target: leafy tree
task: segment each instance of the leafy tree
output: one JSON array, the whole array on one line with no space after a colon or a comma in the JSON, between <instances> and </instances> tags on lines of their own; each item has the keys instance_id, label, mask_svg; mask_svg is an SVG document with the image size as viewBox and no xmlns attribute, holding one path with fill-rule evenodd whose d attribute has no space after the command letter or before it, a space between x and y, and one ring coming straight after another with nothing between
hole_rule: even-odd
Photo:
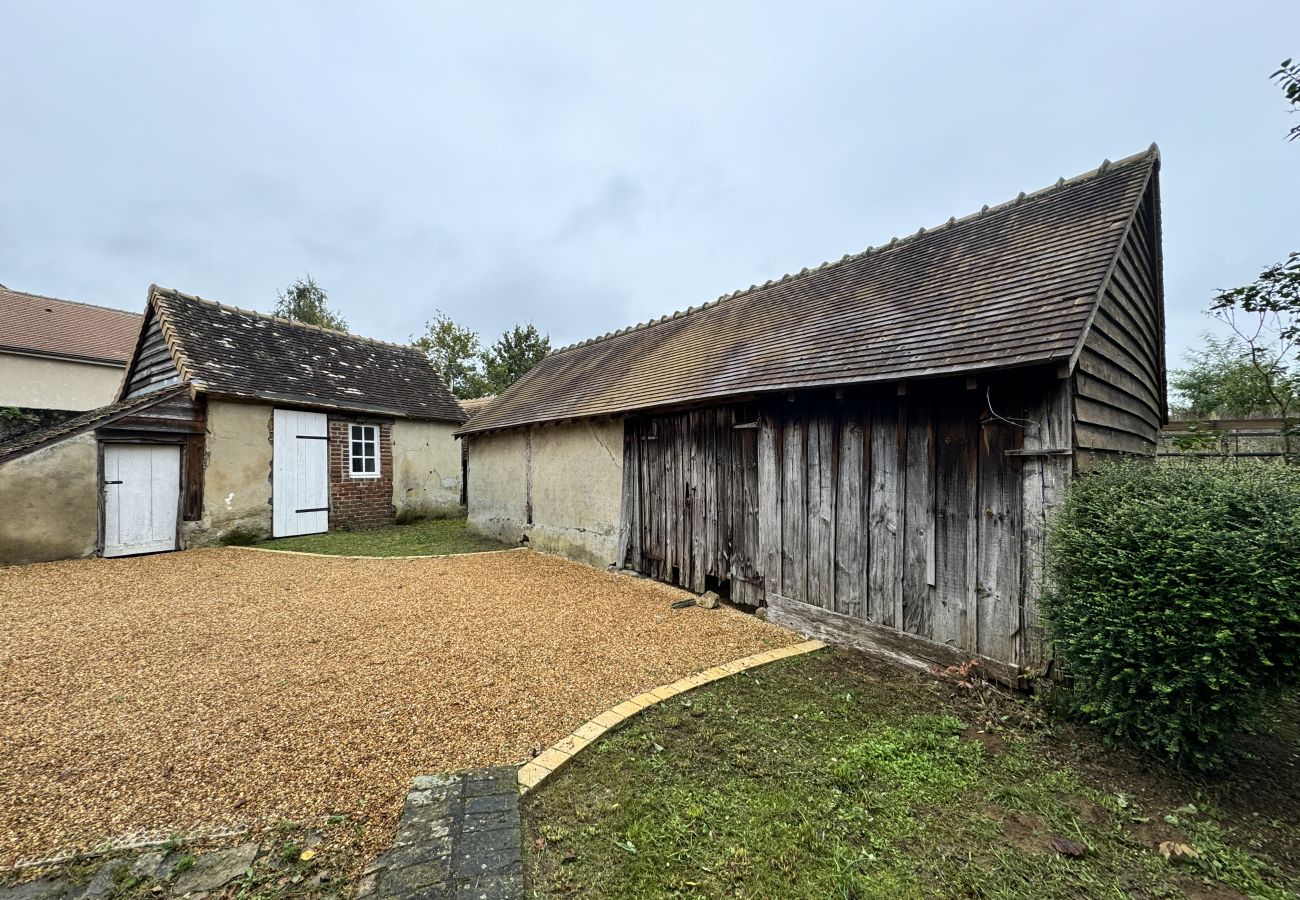
<instances>
[{"instance_id":1,"label":"leafy tree","mask_svg":"<svg viewBox=\"0 0 1300 900\"><path fill-rule=\"evenodd\" d=\"M1282 61L1279 68L1271 77L1279 83L1289 104L1295 107L1291 112L1300 111L1300 63L1293 63L1292 58ZM1288 140L1300 139L1300 125L1296 125L1289 131Z\"/></svg>"},{"instance_id":2,"label":"leafy tree","mask_svg":"<svg viewBox=\"0 0 1300 900\"><path fill-rule=\"evenodd\" d=\"M1244 350L1244 356L1255 373L1252 381L1270 401L1268 409L1282 418L1283 452L1291 460L1296 407L1300 396L1300 253L1292 253L1287 261L1265 269L1254 283L1219 293L1211 303L1210 314L1224 323L1231 329Z\"/></svg>"},{"instance_id":3,"label":"leafy tree","mask_svg":"<svg viewBox=\"0 0 1300 900\"><path fill-rule=\"evenodd\" d=\"M315 282L309 273L305 279L298 279L284 291L277 293L277 300L274 311L276 315L298 322L346 332L347 324L340 314L327 306L327 292Z\"/></svg>"},{"instance_id":4,"label":"leafy tree","mask_svg":"<svg viewBox=\"0 0 1300 900\"><path fill-rule=\"evenodd\" d=\"M482 351L478 333L467 327L461 326L440 310L435 310L435 315L427 324L425 334L411 341L412 345L426 354L434 367L442 377L457 398L466 399L483 396L486 388L480 367Z\"/></svg>"},{"instance_id":5,"label":"leafy tree","mask_svg":"<svg viewBox=\"0 0 1300 900\"><path fill-rule=\"evenodd\" d=\"M1207 333L1202 336L1203 346L1185 353L1186 366L1172 371L1171 385L1176 395L1175 409L1179 416L1188 418L1233 417L1243 418L1275 412L1274 403L1266 382L1256 367L1250 351L1239 337L1217 338ZM1289 381L1284 373L1278 373L1282 389L1292 394L1296 393L1295 372Z\"/></svg>"},{"instance_id":6,"label":"leafy tree","mask_svg":"<svg viewBox=\"0 0 1300 900\"><path fill-rule=\"evenodd\" d=\"M500 393L520 378L551 351L549 336L542 334L530 323L524 326L516 325L508 331L481 356L487 392L491 394Z\"/></svg>"}]
</instances>

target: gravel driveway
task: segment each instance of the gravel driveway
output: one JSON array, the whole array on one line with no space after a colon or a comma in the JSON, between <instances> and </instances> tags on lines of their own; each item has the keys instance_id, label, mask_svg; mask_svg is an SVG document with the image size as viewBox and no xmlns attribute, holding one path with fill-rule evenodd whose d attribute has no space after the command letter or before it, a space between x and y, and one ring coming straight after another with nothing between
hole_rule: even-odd
<instances>
[{"instance_id":1,"label":"gravel driveway","mask_svg":"<svg viewBox=\"0 0 1300 900\"><path fill-rule=\"evenodd\" d=\"M359 839L365 852L382 848L390 838L404 789L414 775L463 767L518 762L621 699L712 665L798 640L793 634L729 610L669 609L681 591L524 550L434 559L349 559L266 553L230 548L113 560L81 560L0 570L0 864L94 844L141 829L165 833L343 814L366 824Z\"/></svg>"}]
</instances>

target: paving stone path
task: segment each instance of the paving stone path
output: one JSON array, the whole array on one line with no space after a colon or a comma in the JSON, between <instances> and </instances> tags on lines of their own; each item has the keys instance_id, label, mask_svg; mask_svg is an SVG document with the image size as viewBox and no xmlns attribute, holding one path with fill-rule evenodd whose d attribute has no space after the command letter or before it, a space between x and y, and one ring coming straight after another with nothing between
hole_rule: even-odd
<instances>
[{"instance_id":1,"label":"paving stone path","mask_svg":"<svg viewBox=\"0 0 1300 900\"><path fill-rule=\"evenodd\" d=\"M517 769L511 765L415 778L406 798L393 849L379 858L364 872L356 895L366 900L523 900L522 854Z\"/></svg>"}]
</instances>

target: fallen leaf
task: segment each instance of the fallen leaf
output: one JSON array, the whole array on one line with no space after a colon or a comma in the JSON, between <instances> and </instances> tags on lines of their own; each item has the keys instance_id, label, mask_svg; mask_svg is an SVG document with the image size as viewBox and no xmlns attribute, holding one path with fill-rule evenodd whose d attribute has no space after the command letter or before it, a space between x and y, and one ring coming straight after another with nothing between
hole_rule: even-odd
<instances>
[{"instance_id":1,"label":"fallen leaf","mask_svg":"<svg viewBox=\"0 0 1300 900\"><path fill-rule=\"evenodd\" d=\"M570 864L577 861L577 855L575 851L571 850L566 850L561 859L561 864Z\"/></svg>"},{"instance_id":2,"label":"fallen leaf","mask_svg":"<svg viewBox=\"0 0 1300 900\"><path fill-rule=\"evenodd\" d=\"M315 857L316 853L315 849L308 849L303 851L300 855L300 860L304 861L308 861Z\"/></svg>"},{"instance_id":3,"label":"fallen leaf","mask_svg":"<svg viewBox=\"0 0 1300 900\"><path fill-rule=\"evenodd\" d=\"M1200 854L1193 846L1172 841L1163 841L1158 846L1158 851L1163 857L1172 863L1180 863L1199 858Z\"/></svg>"},{"instance_id":4,"label":"fallen leaf","mask_svg":"<svg viewBox=\"0 0 1300 900\"><path fill-rule=\"evenodd\" d=\"M1080 842L1064 838L1058 835L1051 835L1050 842L1052 848L1062 855L1076 858L1083 857L1087 851L1086 845Z\"/></svg>"}]
</instances>

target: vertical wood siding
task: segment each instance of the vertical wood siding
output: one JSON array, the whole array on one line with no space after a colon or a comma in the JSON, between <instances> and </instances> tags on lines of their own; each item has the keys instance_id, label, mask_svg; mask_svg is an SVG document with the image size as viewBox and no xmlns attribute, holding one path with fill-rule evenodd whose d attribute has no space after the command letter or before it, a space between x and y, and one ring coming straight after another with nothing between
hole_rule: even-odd
<instances>
[{"instance_id":1,"label":"vertical wood siding","mask_svg":"<svg viewBox=\"0 0 1300 900\"><path fill-rule=\"evenodd\" d=\"M904 397L878 390L840 398L810 394L758 405L713 408L631 420L625 449L624 528L628 534L626 563L648 575L696 591L720 586L742 604L798 603L825 613L828 619L898 632L935 645L1028 668L1041 662L1043 636L1035 602L1041 587L1047 518L1060 500L1070 472L1071 385L1048 372L1033 378L1005 378L969 390L964 383L912 387ZM1021 382L1039 385L1027 394Z\"/></svg>"}]
</instances>

